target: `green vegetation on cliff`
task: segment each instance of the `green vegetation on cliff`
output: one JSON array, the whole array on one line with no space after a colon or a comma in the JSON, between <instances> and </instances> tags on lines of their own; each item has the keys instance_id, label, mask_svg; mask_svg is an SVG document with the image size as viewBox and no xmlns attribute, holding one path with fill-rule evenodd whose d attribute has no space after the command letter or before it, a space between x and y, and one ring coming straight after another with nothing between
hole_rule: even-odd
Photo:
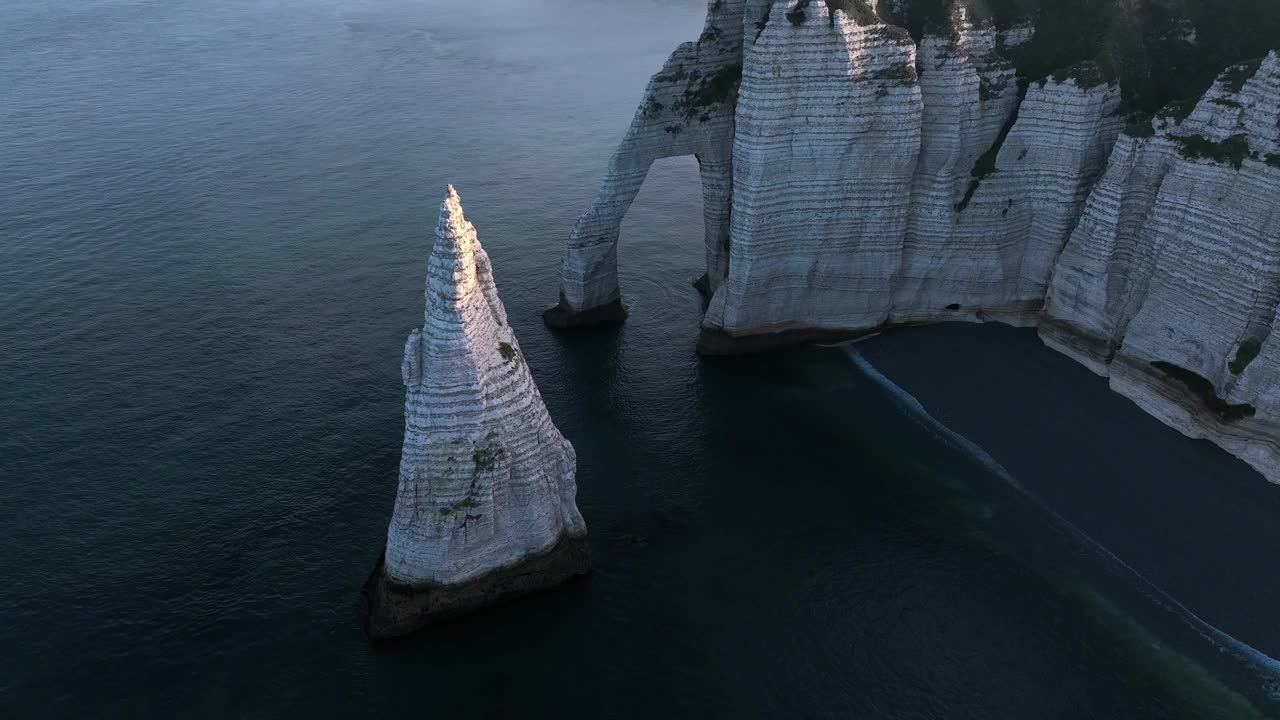
<instances>
[{"instance_id":1,"label":"green vegetation on cliff","mask_svg":"<svg viewBox=\"0 0 1280 720\"><path fill-rule=\"evenodd\" d=\"M968 206L982 181L994 174L996 170L996 162L1002 148L1018 118L1018 110L1028 90L1028 83L1024 80L1019 83L1018 90L1018 102L1014 110L1006 121L997 138L986 152L978 158L971 172L972 179L962 200L953 207L957 213L963 212Z\"/></svg>"},{"instance_id":2,"label":"green vegetation on cliff","mask_svg":"<svg viewBox=\"0 0 1280 720\"><path fill-rule=\"evenodd\" d=\"M1169 137L1179 143L1181 154L1187 159L1208 159L1219 163L1230 164L1237 170L1241 169L1244 161L1250 154L1248 139L1244 134L1237 134L1232 136L1221 142L1215 142L1201 136L1180 136L1174 135Z\"/></svg>"},{"instance_id":3,"label":"green vegetation on cliff","mask_svg":"<svg viewBox=\"0 0 1280 720\"><path fill-rule=\"evenodd\" d=\"M1261 344L1259 341L1251 340L1242 343L1238 349L1234 358L1229 364L1229 368L1232 374L1237 375L1241 374L1254 359L1260 354L1261 348Z\"/></svg>"},{"instance_id":4,"label":"green vegetation on cliff","mask_svg":"<svg viewBox=\"0 0 1280 720\"><path fill-rule=\"evenodd\" d=\"M877 13L868 0L825 0L827 6L830 11L834 21L834 11L840 10L860 25L869 25L879 23L883 20ZM812 0L799 0L793 8L785 14L787 18L793 25L802 24L807 15L806 11L810 5Z\"/></svg>"},{"instance_id":5,"label":"green vegetation on cliff","mask_svg":"<svg viewBox=\"0 0 1280 720\"><path fill-rule=\"evenodd\" d=\"M902 14L884 19L906 27L917 39L926 32L947 33L950 28L949 14L957 4L964 6L973 22L992 22L1003 29L1025 21L1036 26L1035 36L1028 44L1006 51L1022 77L1033 80L1061 73L1083 61L1093 61L1100 74L1089 81L1120 81L1127 111L1154 113L1174 101L1200 97L1222 70L1280 47L1280 0L912 0L900 4ZM1251 67L1245 63L1233 77L1241 84L1251 73Z\"/></svg>"},{"instance_id":6,"label":"green vegetation on cliff","mask_svg":"<svg viewBox=\"0 0 1280 720\"><path fill-rule=\"evenodd\" d=\"M1232 404L1218 396L1214 385L1207 379L1194 372L1174 364L1162 361L1154 361L1150 365L1170 377L1178 381L1192 394L1201 400L1204 406L1216 415L1223 421L1228 423L1255 416L1256 409L1250 404Z\"/></svg>"}]
</instances>

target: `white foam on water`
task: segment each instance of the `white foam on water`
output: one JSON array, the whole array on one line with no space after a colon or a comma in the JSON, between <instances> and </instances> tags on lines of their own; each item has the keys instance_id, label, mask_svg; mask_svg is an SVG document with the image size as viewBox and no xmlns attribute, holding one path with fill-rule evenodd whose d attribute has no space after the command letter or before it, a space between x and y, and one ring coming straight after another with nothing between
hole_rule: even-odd
<instances>
[{"instance_id":1,"label":"white foam on water","mask_svg":"<svg viewBox=\"0 0 1280 720\"><path fill-rule=\"evenodd\" d=\"M1257 671L1265 691L1272 698L1280 700L1280 660L1273 658L1204 621L1084 532L1072 524L1028 491L986 450L933 417L916 398L896 384L876 368L850 344L843 347L856 368L885 389L900 405L904 412L934 434L939 440L969 455L1019 491L1029 500L1041 508L1061 527L1105 559L1124 569L1143 593L1158 604L1174 613L1221 651L1229 653Z\"/></svg>"}]
</instances>

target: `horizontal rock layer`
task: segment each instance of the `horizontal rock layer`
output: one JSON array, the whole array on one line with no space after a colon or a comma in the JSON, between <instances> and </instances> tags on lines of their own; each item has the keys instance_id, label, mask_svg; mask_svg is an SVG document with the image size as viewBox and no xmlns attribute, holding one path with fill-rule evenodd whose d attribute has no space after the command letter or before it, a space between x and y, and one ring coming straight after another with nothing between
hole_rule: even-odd
<instances>
[{"instance_id":1,"label":"horizontal rock layer","mask_svg":"<svg viewBox=\"0 0 1280 720\"><path fill-rule=\"evenodd\" d=\"M704 323L727 332L781 330L798 319L808 325L874 325L882 320L892 278L882 268L898 266L910 207L910 190L921 133L921 92L916 80L916 46L905 32L881 23L862 25L839 10L830 15L823 3L812 3L798 20L785 18L786 9L777 3L764 30L746 54L738 102L733 152L734 175L728 275L713 297Z\"/></svg>"},{"instance_id":2,"label":"horizontal rock layer","mask_svg":"<svg viewBox=\"0 0 1280 720\"><path fill-rule=\"evenodd\" d=\"M889 324L988 317L1023 324L1035 322L1054 262L1121 127L1118 87L1066 76L1021 87L1002 51L1027 39L1026 26L1003 31L971 21L962 5L953 10L949 36L926 36L918 46L898 28L864 17L866 24L816 1L803 8L803 18L787 14L795 3L778 2L758 40L746 52L734 143L734 195L728 277L713 299L703 325L711 336L737 337L805 328L854 334Z\"/></svg>"}]
</instances>

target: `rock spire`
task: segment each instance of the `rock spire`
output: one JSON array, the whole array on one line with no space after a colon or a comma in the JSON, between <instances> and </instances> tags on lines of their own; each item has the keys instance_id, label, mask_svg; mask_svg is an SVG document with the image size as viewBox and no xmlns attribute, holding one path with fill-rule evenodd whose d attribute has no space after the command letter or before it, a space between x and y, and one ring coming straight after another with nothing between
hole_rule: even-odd
<instances>
[{"instance_id":1,"label":"rock spire","mask_svg":"<svg viewBox=\"0 0 1280 720\"><path fill-rule=\"evenodd\" d=\"M372 639L399 635L464 611L557 584L590 569L585 524L576 506L575 449L556 429L530 373L494 284L489 258L479 242L474 226L465 218L457 192L451 186L441 206L436 238L427 266L424 325L409 334L401 367L406 392L404 437L397 495L384 555L365 587L366 630Z\"/></svg>"}]
</instances>

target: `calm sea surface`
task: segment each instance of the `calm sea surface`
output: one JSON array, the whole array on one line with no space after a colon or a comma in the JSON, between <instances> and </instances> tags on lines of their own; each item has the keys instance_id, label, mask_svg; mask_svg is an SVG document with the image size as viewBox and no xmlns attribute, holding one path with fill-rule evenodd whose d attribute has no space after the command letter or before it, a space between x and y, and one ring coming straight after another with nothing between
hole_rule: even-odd
<instances>
[{"instance_id":1,"label":"calm sea surface","mask_svg":"<svg viewBox=\"0 0 1280 720\"><path fill-rule=\"evenodd\" d=\"M694 0L5 0L0 11L0 551L0 717L556 716L571 717L1148 718L1274 717L1274 673L1188 616L1010 486L980 455L932 423L843 350L810 350L764 359L700 362L693 351L701 305L689 282L702 272L700 197L692 158L658 163L623 230L623 285L632 316L621 330L560 338L544 329L538 313L555 300L561 243L586 205L650 75L678 42L698 35L704 3ZM455 183L493 261L500 290L554 419L579 450L579 502L591 530L597 571L586 581L460 622L405 643L373 650L361 638L353 612L359 587L381 547L393 497L402 427L399 361L404 335L421 321L423 272L444 183Z\"/></svg>"}]
</instances>

